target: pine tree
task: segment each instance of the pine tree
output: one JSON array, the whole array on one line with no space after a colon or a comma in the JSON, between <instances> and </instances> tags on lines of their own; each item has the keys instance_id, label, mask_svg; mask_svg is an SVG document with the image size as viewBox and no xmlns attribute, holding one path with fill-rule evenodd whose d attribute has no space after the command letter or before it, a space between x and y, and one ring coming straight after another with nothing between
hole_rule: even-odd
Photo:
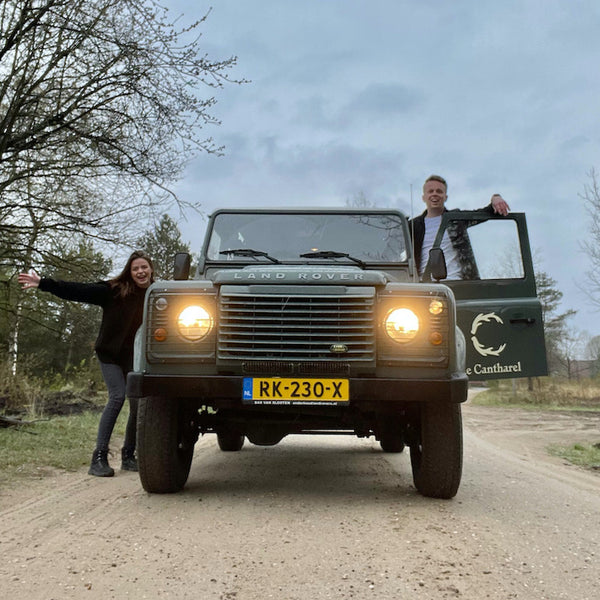
<instances>
[{"instance_id":1,"label":"pine tree","mask_svg":"<svg viewBox=\"0 0 600 600\"><path fill-rule=\"evenodd\" d=\"M154 274L156 279L172 279L173 273L173 262L175 254L179 252L190 252L189 244L184 243L181 238L181 234L175 221L167 214L163 214L155 228L146 232L138 239L137 243L138 247L144 250L152 259L154 266Z\"/></svg>"}]
</instances>

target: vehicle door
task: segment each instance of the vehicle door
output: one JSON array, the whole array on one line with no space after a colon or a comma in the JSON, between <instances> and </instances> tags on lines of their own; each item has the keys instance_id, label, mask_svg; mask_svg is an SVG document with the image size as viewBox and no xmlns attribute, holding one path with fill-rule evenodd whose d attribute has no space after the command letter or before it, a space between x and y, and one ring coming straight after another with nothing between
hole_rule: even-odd
<instances>
[{"instance_id":1,"label":"vehicle door","mask_svg":"<svg viewBox=\"0 0 600 600\"><path fill-rule=\"evenodd\" d=\"M453 290L457 304L457 322L466 339L466 372L471 380L529 377L547 375L547 368L541 302L537 297L534 270L524 213L512 213L505 217L478 211L449 211L444 214L433 248L444 250L448 277L441 281ZM461 267L459 275L449 262L449 244L454 248L458 247L458 261ZM430 280L431 264L426 268L424 278Z\"/></svg>"}]
</instances>

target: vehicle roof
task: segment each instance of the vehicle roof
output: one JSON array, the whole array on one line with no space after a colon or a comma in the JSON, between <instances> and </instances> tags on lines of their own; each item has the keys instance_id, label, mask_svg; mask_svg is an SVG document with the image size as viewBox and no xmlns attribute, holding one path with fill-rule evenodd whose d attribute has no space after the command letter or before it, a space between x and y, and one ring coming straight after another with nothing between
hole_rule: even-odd
<instances>
[{"instance_id":1,"label":"vehicle roof","mask_svg":"<svg viewBox=\"0 0 600 600\"><path fill-rule=\"evenodd\" d=\"M405 214L397 209L387 208L324 207L320 207L287 207L283 208L269 207L265 207L251 208L247 207L231 208L223 208L215 210L210 216L211 218L219 214L313 214L317 213L328 214L392 214L400 216L402 218L406 218Z\"/></svg>"}]
</instances>

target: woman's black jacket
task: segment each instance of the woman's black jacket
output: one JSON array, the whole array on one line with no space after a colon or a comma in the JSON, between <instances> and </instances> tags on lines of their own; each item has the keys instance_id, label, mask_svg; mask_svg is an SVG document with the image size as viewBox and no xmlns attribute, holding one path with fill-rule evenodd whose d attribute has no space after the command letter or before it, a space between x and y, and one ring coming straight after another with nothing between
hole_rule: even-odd
<instances>
[{"instance_id":1,"label":"woman's black jacket","mask_svg":"<svg viewBox=\"0 0 600 600\"><path fill-rule=\"evenodd\" d=\"M113 288L108 282L84 283L55 280L48 278L41 278L39 285L40 290L49 292L58 297L69 300L102 306L103 312L101 324L95 346L95 350L100 361L119 365L126 371L131 370L133 362L133 347L135 334L142 322L143 312L143 305L146 289L137 287L132 293L125 297L120 296L117 288Z\"/></svg>"}]
</instances>

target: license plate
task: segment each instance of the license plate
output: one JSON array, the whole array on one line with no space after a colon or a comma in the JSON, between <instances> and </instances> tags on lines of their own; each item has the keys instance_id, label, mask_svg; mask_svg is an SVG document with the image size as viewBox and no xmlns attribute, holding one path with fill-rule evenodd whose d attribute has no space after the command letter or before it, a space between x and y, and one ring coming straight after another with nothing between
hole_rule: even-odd
<instances>
[{"instance_id":1,"label":"license plate","mask_svg":"<svg viewBox=\"0 0 600 600\"><path fill-rule=\"evenodd\" d=\"M243 378L243 401L247 403L260 404L343 404L349 402L349 381L345 379L301 378Z\"/></svg>"}]
</instances>

